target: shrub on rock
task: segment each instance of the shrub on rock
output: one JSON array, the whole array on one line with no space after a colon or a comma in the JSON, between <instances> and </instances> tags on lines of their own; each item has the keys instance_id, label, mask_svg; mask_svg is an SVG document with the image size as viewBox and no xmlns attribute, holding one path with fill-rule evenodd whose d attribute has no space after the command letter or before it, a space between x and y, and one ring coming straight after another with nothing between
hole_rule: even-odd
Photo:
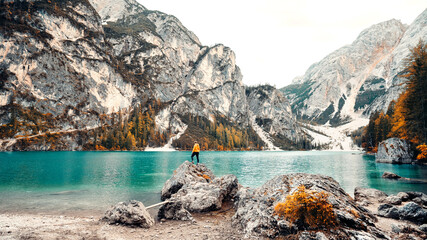
<instances>
[{"instance_id":1,"label":"shrub on rock","mask_svg":"<svg viewBox=\"0 0 427 240\"><path fill-rule=\"evenodd\" d=\"M236 193L236 212L232 219L232 223L234 227L239 228L248 236L256 236L269 238L302 239L298 237L305 231L314 231L306 223L300 224L300 220L295 220L294 224L277 214L274 208L280 203L285 204L287 196L295 194L301 186L304 186L306 192L315 193L326 192L328 196L323 198L331 205L337 224L333 228L326 231L322 228L323 222L315 232L324 232L326 236L331 239L348 239L348 236L362 236L366 239L374 239L374 236L383 236L382 232L374 226L373 222L376 218L367 210L361 207L340 187L338 182L331 178L326 176L301 173L295 173L275 177L258 188L254 189L242 188ZM325 204L324 206L328 206L319 209L329 209L329 205ZM363 239L355 237L353 239ZM308 239L316 239L314 238L305 238ZM283 207L286 205L278 205Z\"/></svg>"},{"instance_id":2,"label":"shrub on rock","mask_svg":"<svg viewBox=\"0 0 427 240\"><path fill-rule=\"evenodd\" d=\"M312 229L327 228L333 227L337 224L337 220L333 210L332 206L328 201L328 194L323 191L319 192L307 190L303 184L293 194L286 196L286 201L277 203L274 209L274 213L292 223L299 223L300 227L308 227Z\"/></svg>"}]
</instances>

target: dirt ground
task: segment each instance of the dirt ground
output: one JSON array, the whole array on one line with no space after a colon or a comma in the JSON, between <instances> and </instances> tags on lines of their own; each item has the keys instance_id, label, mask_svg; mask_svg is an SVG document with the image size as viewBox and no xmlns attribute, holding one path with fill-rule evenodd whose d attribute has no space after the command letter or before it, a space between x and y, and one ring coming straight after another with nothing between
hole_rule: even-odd
<instances>
[{"instance_id":1,"label":"dirt ground","mask_svg":"<svg viewBox=\"0 0 427 240\"><path fill-rule=\"evenodd\" d=\"M234 210L230 208L225 209L213 212L202 214L193 214L196 222L184 221L170 221L158 222L152 227L148 229L138 228L132 228L119 225L110 225L104 222L98 220L103 216L93 216L89 217L75 216L24 214L8 214L6 213L0 214L0 239L65 239L87 239L91 240L100 239L112 239L116 240L121 239L192 239L241 239L245 236L231 226L231 218L234 214Z\"/></svg>"},{"instance_id":2,"label":"dirt ground","mask_svg":"<svg viewBox=\"0 0 427 240\"><path fill-rule=\"evenodd\" d=\"M19 239L57 239L61 240L68 239L90 240L105 239L118 240L149 239L170 239L179 240L183 239L187 240L196 239L244 239L244 234L237 229L232 227L231 223L231 219L235 212L231 205L226 205L220 210L208 213L192 214L196 222L186 221L177 221L169 220L162 222L156 222L154 226L148 229L140 228L134 228L118 225L110 225L99 220L103 214L92 216L86 216L80 213L69 216L54 214L3 213L0 213L0 240ZM404 223L413 226L416 230L417 226L409 222L396 220L377 216L378 220L375 225L393 239L423 239L411 233L393 233L391 228L392 224L400 225ZM377 210L379 203L374 203L365 208L375 214ZM150 214L154 217L159 209L150 209Z\"/></svg>"}]
</instances>

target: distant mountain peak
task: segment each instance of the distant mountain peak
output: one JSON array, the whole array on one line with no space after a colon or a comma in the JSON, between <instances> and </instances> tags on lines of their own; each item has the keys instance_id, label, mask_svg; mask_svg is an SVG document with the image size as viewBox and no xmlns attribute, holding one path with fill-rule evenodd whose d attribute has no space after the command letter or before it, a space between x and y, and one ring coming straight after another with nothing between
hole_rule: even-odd
<instances>
[{"instance_id":1,"label":"distant mountain peak","mask_svg":"<svg viewBox=\"0 0 427 240\"><path fill-rule=\"evenodd\" d=\"M319 123L341 124L349 120L369 116L371 112L386 109L390 101L396 98L400 94L404 80L399 77L399 73L404 69L404 63L410 52L410 48L415 46L420 39L427 41L427 9L410 25L405 25L401 21L394 19L375 24L363 30L351 44L338 49L310 67L302 77L297 77L293 84L282 89L290 101L294 112L301 118L317 121Z\"/></svg>"}]
</instances>

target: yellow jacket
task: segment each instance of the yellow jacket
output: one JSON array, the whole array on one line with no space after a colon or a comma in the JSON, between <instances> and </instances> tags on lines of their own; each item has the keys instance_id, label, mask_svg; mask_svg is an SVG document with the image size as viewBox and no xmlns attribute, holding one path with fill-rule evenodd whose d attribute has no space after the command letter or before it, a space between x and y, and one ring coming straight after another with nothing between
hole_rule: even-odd
<instances>
[{"instance_id":1,"label":"yellow jacket","mask_svg":"<svg viewBox=\"0 0 427 240\"><path fill-rule=\"evenodd\" d=\"M199 144L196 143L193 148L192 152L200 152L200 149Z\"/></svg>"}]
</instances>

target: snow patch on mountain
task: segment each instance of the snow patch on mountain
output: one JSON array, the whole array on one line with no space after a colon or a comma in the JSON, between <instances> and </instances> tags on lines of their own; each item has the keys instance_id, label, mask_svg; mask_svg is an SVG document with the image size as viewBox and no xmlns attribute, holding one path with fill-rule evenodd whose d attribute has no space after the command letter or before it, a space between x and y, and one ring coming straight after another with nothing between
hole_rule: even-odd
<instances>
[{"instance_id":1,"label":"snow patch on mountain","mask_svg":"<svg viewBox=\"0 0 427 240\"><path fill-rule=\"evenodd\" d=\"M328 124L322 125L310 125L306 124L307 128L303 130L313 138L312 143L329 145L328 146L327 150L340 151L344 151L361 150L354 144L350 135L354 131L361 127L365 126L369 123L369 119L362 118L358 118L358 119L343 125L336 127L332 127ZM310 130L310 128L315 130L316 132ZM316 133L318 132L322 134Z\"/></svg>"},{"instance_id":2,"label":"snow patch on mountain","mask_svg":"<svg viewBox=\"0 0 427 240\"><path fill-rule=\"evenodd\" d=\"M281 149L275 146L267 133L259 126L257 124L255 120L255 118L257 117L253 116L251 118L251 125L254 130L266 145L264 149L265 150L276 151L280 151Z\"/></svg>"}]
</instances>

